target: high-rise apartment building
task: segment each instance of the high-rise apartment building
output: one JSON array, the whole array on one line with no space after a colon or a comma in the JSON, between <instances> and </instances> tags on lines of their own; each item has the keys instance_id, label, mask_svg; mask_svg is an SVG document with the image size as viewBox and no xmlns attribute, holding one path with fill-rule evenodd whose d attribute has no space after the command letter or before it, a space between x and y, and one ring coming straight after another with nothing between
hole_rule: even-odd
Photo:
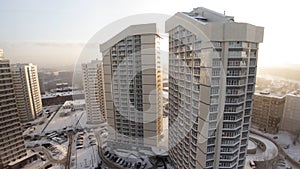
<instances>
[{"instance_id":1,"label":"high-rise apartment building","mask_svg":"<svg viewBox=\"0 0 300 169\"><path fill-rule=\"evenodd\" d=\"M275 134L279 131L280 125L280 123L282 119L285 101L285 97L280 95L271 94L270 92L260 92L254 94L253 105L253 110L252 114L251 125L253 128L257 128L262 131L265 131L269 133Z\"/></svg>"},{"instance_id":2,"label":"high-rise apartment building","mask_svg":"<svg viewBox=\"0 0 300 169\"><path fill-rule=\"evenodd\" d=\"M159 42L160 38L157 32L156 24L145 24L141 25L134 25L130 26L106 42L100 45L100 49L103 57L104 75L106 101L107 119L108 123L111 128L109 132L110 139L118 145L122 142L124 145L157 146L159 140L159 136L163 130L162 125L162 78L160 64Z\"/></svg>"},{"instance_id":3,"label":"high-rise apartment building","mask_svg":"<svg viewBox=\"0 0 300 169\"><path fill-rule=\"evenodd\" d=\"M23 137L21 127L21 125L17 109L14 91L12 80L11 72L9 62L9 60L3 58L3 51L4 50L0 49L0 108L1 106L0 113L0 168L8 168L8 164L11 162L26 156L26 151Z\"/></svg>"},{"instance_id":4,"label":"high-rise apartment building","mask_svg":"<svg viewBox=\"0 0 300 169\"><path fill-rule=\"evenodd\" d=\"M106 120L105 99L104 87L103 76L103 68L102 61L98 60L92 60L92 61L88 63L82 64L83 79L83 83L85 95L86 108L87 118L87 124L99 124L105 121Z\"/></svg>"},{"instance_id":5,"label":"high-rise apartment building","mask_svg":"<svg viewBox=\"0 0 300 169\"><path fill-rule=\"evenodd\" d=\"M210 10L205 8L196 8L189 12L181 12L177 13L166 21L166 30L169 34L169 155L175 169L225 169L244 168L252 108L252 100L255 86L258 49L259 43L263 41L263 28L245 23L239 23L235 22L233 17L227 16Z\"/></svg>"},{"instance_id":6,"label":"high-rise apartment building","mask_svg":"<svg viewBox=\"0 0 300 169\"><path fill-rule=\"evenodd\" d=\"M11 66L12 75L13 83L16 99L17 106L21 122L26 122L31 121L37 118L37 116L41 114L42 112L42 105L40 89L37 68L37 66L30 63L28 64L16 64Z\"/></svg>"},{"instance_id":7,"label":"high-rise apartment building","mask_svg":"<svg viewBox=\"0 0 300 169\"><path fill-rule=\"evenodd\" d=\"M281 123L281 129L284 130L297 134L300 132L300 94L300 90L297 90L286 95L286 100L284 108L283 117Z\"/></svg>"}]
</instances>

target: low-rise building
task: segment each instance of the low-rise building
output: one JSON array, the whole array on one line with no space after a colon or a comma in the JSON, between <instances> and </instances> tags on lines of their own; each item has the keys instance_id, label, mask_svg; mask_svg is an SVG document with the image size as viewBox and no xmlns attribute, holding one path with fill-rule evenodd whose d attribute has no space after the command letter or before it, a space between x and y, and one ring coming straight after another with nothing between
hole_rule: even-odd
<instances>
[{"instance_id":1,"label":"low-rise building","mask_svg":"<svg viewBox=\"0 0 300 169\"><path fill-rule=\"evenodd\" d=\"M276 133L279 131L281 119L282 119L283 112L285 101L285 96L278 95L272 94L269 92L261 92L259 93L255 93L254 98L253 107L252 120L252 127L256 128L262 131L265 131L271 133Z\"/></svg>"},{"instance_id":2,"label":"low-rise building","mask_svg":"<svg viewBox=\"0 0 300 169\"><path fill-rule=\"evenodd\" d=\"M281 124L281 129L284 130L294 133L299 133L300 131L300 90L298 90L296 91L286 95L286 99L283 116Z\"/></svg>"}]
</instances>

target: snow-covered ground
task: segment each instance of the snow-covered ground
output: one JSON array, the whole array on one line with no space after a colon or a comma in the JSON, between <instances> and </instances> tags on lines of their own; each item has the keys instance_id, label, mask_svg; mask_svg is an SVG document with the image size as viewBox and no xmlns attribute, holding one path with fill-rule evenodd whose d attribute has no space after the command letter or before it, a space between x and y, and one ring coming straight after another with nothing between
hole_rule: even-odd
<instances>
[{"instance_id":1,"label":"snow-covered ground","mask_svg":"<svg viewBox=\"0 0 300 169\"><path fill-rule=\"evenodd\" d=\"M49 124L45 130L46 133L51 131L55 131L62 130L64 128L71 128L75 127L75 126L79 119L81 120L81 117L86 113L83 111L78 111L70 112L70 114L68 115L62 116L61 114L65 112L65 110L61 108L50 123ZM81 125L85 123L80 123ZM85 127L83 126L82 126L80 127Z\"/></svg>"},{"instance_id":2,"label":"snow-covered ground","mask_svg":"<svg viewBox=\"0 0 300 169\"><path fill-rule=\"evenodd\" d=\"M97 147L98 146L91 146L84 149L81 149L77 150L77 155L75 155L74 165L72 166L74 169L77 168L95 168L101 160L98 154Z\"/></svg>"},{"instance_id":3,"label":"snow-covered ground","mask_svg":"<svg viewBox=\"0 0 300 169\"><path fill-rule=\"evenodd\" d=\"M24 169L33 169L42 167L46 162L47 161L43 161L39 159L37 160L36 160L28 164L27 164L23 167L21 168Z\"/></svg>"},{"instance_id":4,"label":"snow-covered ground","mask_svg":"<svg viewBox=\"0 0 300 169\"><path fill-rule=\"evenodd\" d=\"M82 133L78 133L74 136L72 148L72 155L71 159L72 163L72 168L95 168L101 161L100 156L99 158L97 143L95 144L97 145L93 145L89 144L93 141L96 141L96 138L94 133L92 132L80 132ZM79 149L77 149L77 147L81 147L77 145L78 140L81 140L83 148ZM78 139L80 134L83 136L83 139Z\"/></svg>"},{"instance_id":5,"label":"snow-covered ground","mask_svg":"<svg viewBox=\"0 0 300 169\"><path fill-rule=\"evenodd\" d=\"M259 141L265 145L266 146L266 150L264 151L260 151L258 147L257 150L256 154L248 154L247 156L247 160L258 161L267 161L276 158L278 154L278 150L275 144L270 141L269 140L254 134L250 134L249 137Z\"/></svg>"},{"instance_id":6,"label":"snow-covered ground","mask_svg":"<svg viewBox=\"0 0 300 169\"><path fill-rule=\"evenodd\" d=\"M298 161L300 160L300 145L299 141L294 142L297 144L293 144L294 139L295 141L295 136L289 133L290 132L283 131L279 131L278 134L276 134L262 133L272 138L280 145L283 147L285 152L291 157L295 160ZM278 138L276 138L277 136ZM276 139L274 139L275 137Z\"/></svg>"}]
</instances>

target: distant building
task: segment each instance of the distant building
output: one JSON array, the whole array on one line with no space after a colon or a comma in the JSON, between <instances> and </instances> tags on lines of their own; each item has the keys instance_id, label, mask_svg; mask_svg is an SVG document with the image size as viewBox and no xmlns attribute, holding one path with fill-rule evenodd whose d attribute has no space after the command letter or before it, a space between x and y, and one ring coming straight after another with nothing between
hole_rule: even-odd
<instances>
[{"instance_id":1,"label":"distant building","mask_svg":"<svg viewBox=\"0 0 300 169\"><path fill-rule=\"evenodd\" d=\"M262 92L258 93L255 93L254 97L253 108L251 123L252 121L252 127L257 128L262 131L266 131L266 132L274 134L278 132L280 127L280 123L282 118L284 107L285 101L285 97L272 94L268 92Z\"/></svg>"},{"instance_id":2,"label":"distant building","mask_svg":"<svg viewBox=\"0 0 300 169\"><path fill-rule=\"evenodd\" d=\"M103 80L104 78L102 61L97 60L93 60L89 63L82 64L83 82L85 97L86 104L87 124L99 124L105 121L107 117L106 113L105 104L104 81Z\"/></svg>"},{"instance_id":3,"label":"distant building","mask_svg":"<svg viewBox=\"0 0 300 169\"><path fill-rule=\"evenodd\" d=\"M233 17L229 16L201 7L193 9L191 12L178 12L166 21L166 30L169 34L169 128L169 137L168 142L170 158L176 169L224 169L228 168L243 169L245 165L246 153L252 108L252 98L254 93L258 53L259 43L263 42L263 28L246 23L241 23L235 22Z\"/></svg>"},{"instance_id":4,"label":"distant building","mask_svg":"<svg viewBox=\"0 0 300 169\"><path fill-rule=\"evenodd\" d=\"M37 116L41 114L42 112L42 105L41 96L38 77L37 66L30 63L31 64L16 64L11 66L12 76L13 80L13 84L15 92L17 104L18 109L21 122L26 122L31 121L37 118Z\"/></svg>"},{"instance_id":5,"label":"distant building","mask_svg":"<svg viewBox=\"0 0 300 169\"><path fill-rule=\"evenodd\" d=\"M72 84L73 80L74 80L73 78L74 72L72 71L59 71L57 77L63 82L67 82L68 84Z\"/></svg>"},{"instance_id":6,"label":"distant building","mask_svg":"<svg viewBox=\"0 0 300 169\"><path fill-rule=\"evenodd\" d=\"M43 74L39 72L38 75L40 89L41 96L43 94L45 94L44 78L44 74Z\"/></svg>"},{"instance_id":7,"label":"distant building","mask_svg":"<svg viewBox=\"0 0 300 169\"><path fill-rule=\"evenodd\" d=\"M110 133L110 139L114 140L118 146L122 145L127 146L157 146L159 141L159 137L163 130L162 115L162 74L160 65L159 42L160 38L155 24L144 24L140 25L132 25L127 28L106 42L100 45L100 49L102 53L103 58L105 89L107 117L108 124L114 129Z\"/></svg>"},{"instance_id":8,"label":"distant building","mask_svg":"<svg viewBox=\"0 0 300 169\"><path fill-rule=\"evenodd\" d=\"M44 106L56 105L63 104L67 101L79 99L84 99L84 92L81 90L74 90L76 91L64 92L58 92L45 94L41 96L43 105Z\"/></svg>"},{"instance_id":9,"label":"distant building","mask_svg":"<svg viewBox=\"0 0 300 169\"><path fill-rule=\"evenodd\" d=\"M281 124L281 129L284 130L289 131L293 133L300 133L300 90L298 90L296 91L286 95L286 100L284 109L283 118Z\"/></svg>"},{"instance_id":10,"label":"distant building","mask_svg":"<svg viewBox=\"0 0 300 169\"><path fill-rule=\"evenodd\" d=\"M3 58L3 51L4 50L0 49L0 106L0 168L5 169L9 168L8 163L12 162L22 158L26 156L26 150L22 133L20 120L17 108L15 95L13 85L11 72L9 62L9 60Z\"/></svg>"}]
</instances>

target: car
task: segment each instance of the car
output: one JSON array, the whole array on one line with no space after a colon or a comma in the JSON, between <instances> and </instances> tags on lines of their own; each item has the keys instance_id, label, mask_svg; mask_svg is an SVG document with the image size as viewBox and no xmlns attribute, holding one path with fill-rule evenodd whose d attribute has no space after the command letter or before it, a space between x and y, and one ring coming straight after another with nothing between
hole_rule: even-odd
<instances>
[{"instance_id":1,"label":"car","mask_svg":"<svg viewBox=\"0 0 300 169\"><path fill-rule=\"evenodd\" d=\"M254 167L255 165L254 161L250 161L249 164L251 167Z\"/></svg>"},{"instance_id":2,"label":"car","mask_svg":"<svg viewBox=\"0 0 300 169\"><path fill-rule=\"evenodd\" d=\"M83 140L85 138L81 137L78 137L77 140Z\"/></svg>"},{"instance_id":3,"label":"car","mask_svg":"<svg viewBox=\"0 0 300 169\"><path fill-rule=\"evenodd\" d=\"M132 167L132 163L130 162L129 161L128 168L131 168Z\"/></svg>"},{"instance_id":4,"label":"car","mask_svg":"<svg viewBox=\"0 0 300 169\"><path fill-rule=\"evenodd\" d=\"M77 144L83 144L83 141L77 140L79 141L76 141Z\"/></svg>"},{"instance_id":5,"label":"car","mask_svg":"<svg viewBox=\"0 0 300 169\"><path fill-rule=\"evenodd\" d=\"M97 143L95 142L93 142L89 144L92 145L90 146L97 145Z\"/></svg>"},{"instance_id":6,"label":"car","mask_svg":"<svg viewBox=\"0 0 300 169\"><path fill-rule=\"evenodd\" d=\"M105 151L104 153L105 157L109 152L110 151Z\"/></svg>"},{"instance_id":7,"label":"car","mask_svg":"<svg viewBox=\"0 0 300 169\"><path fill-rule=\"evenodd\" d=\"M105 157L110 158L111 156L111 154L110 153Z\"/></svg>"},{"instance_id":8,"label":"car","mask_svg":"<svg viewBox=\"0 0 300 169\"><path fill-rule=\"evenodd\" d=\"M46 161L46 159L42 157L41 158L42 161Z\"/></svg>"},{"instance_id":9,"label":"car","mask_svg":"<svg viewBox=\"0 0 300 169\"><path fill-rule=\"evenodd\" d=\"M116 156L113 160L115 162L120 158Z\"/></svg>"},{"instance_id":10,"label":"car","mask_svg":"<svg viewBox=\"0 0 300 169\"><path fill-rule=\"evenodd\" d=\"M94 140L89 142L90 144L95 143L97 142Z\"/></svg>"},{"instance_id":11,"label":"car","mask_svg":"<svg viewBox=\"0 0 300 169\"><path fill-rule=\"evenodd\" d=\"M91 139L96 137L93 135L89 135L88 138Z\"/></svg>"},{"instance_id":12,"label":"car","mask_svg":"<svg viewBox=\"0 0 300 169\"><path fill-rule=\"evenodd\" d=\"M54 165L50 164L46 166L45 169L48 169L52 167Z\"/></svg>"},{"instance_id":13,"label":"car","mask_svg":"<svg viewBox=\"0 0 300 169\"><path fill-rule=\"evenodd\" d=\"M115 155L112 155L110 158L110 160L113 160Z\"/></svg>"},{"instance_id":14,"label":"car","mask_svg":"<svg viewBox=\"0 0 300 169\"><path fill-rule=\"evenodd\" d=\"M129 162L125 162L123 166L126 167L127 167L128 163Z\"/></svg>"},{"instance_id":15,"label":"car","mask_svg":"<svg viewBox=\"0 0 300 169\"><path fill-rule=\"evenodd\" d=\"M115 162L118 163L123 159L121 158L117 158L119 159Z\"/></svg>"},{"instance_id":16,"label":"car","mask_svg":"<svg viewBox=\"0 0 300 169\"><path fill-rule=\"evenodd\" d=\"M78 149L82 149L84 147L82 146L78 146L76 147L77 151Z\"/></svg>"},{"instance_id":17,"label":"car","mask_svg":"<svg viewBox=\"0 0 300 169\"><path fill-rule=\"evenodd\" d=\"M124 161L121 157L120 160L116 163L120 164Z\"/></svg>"}]
</instances>

